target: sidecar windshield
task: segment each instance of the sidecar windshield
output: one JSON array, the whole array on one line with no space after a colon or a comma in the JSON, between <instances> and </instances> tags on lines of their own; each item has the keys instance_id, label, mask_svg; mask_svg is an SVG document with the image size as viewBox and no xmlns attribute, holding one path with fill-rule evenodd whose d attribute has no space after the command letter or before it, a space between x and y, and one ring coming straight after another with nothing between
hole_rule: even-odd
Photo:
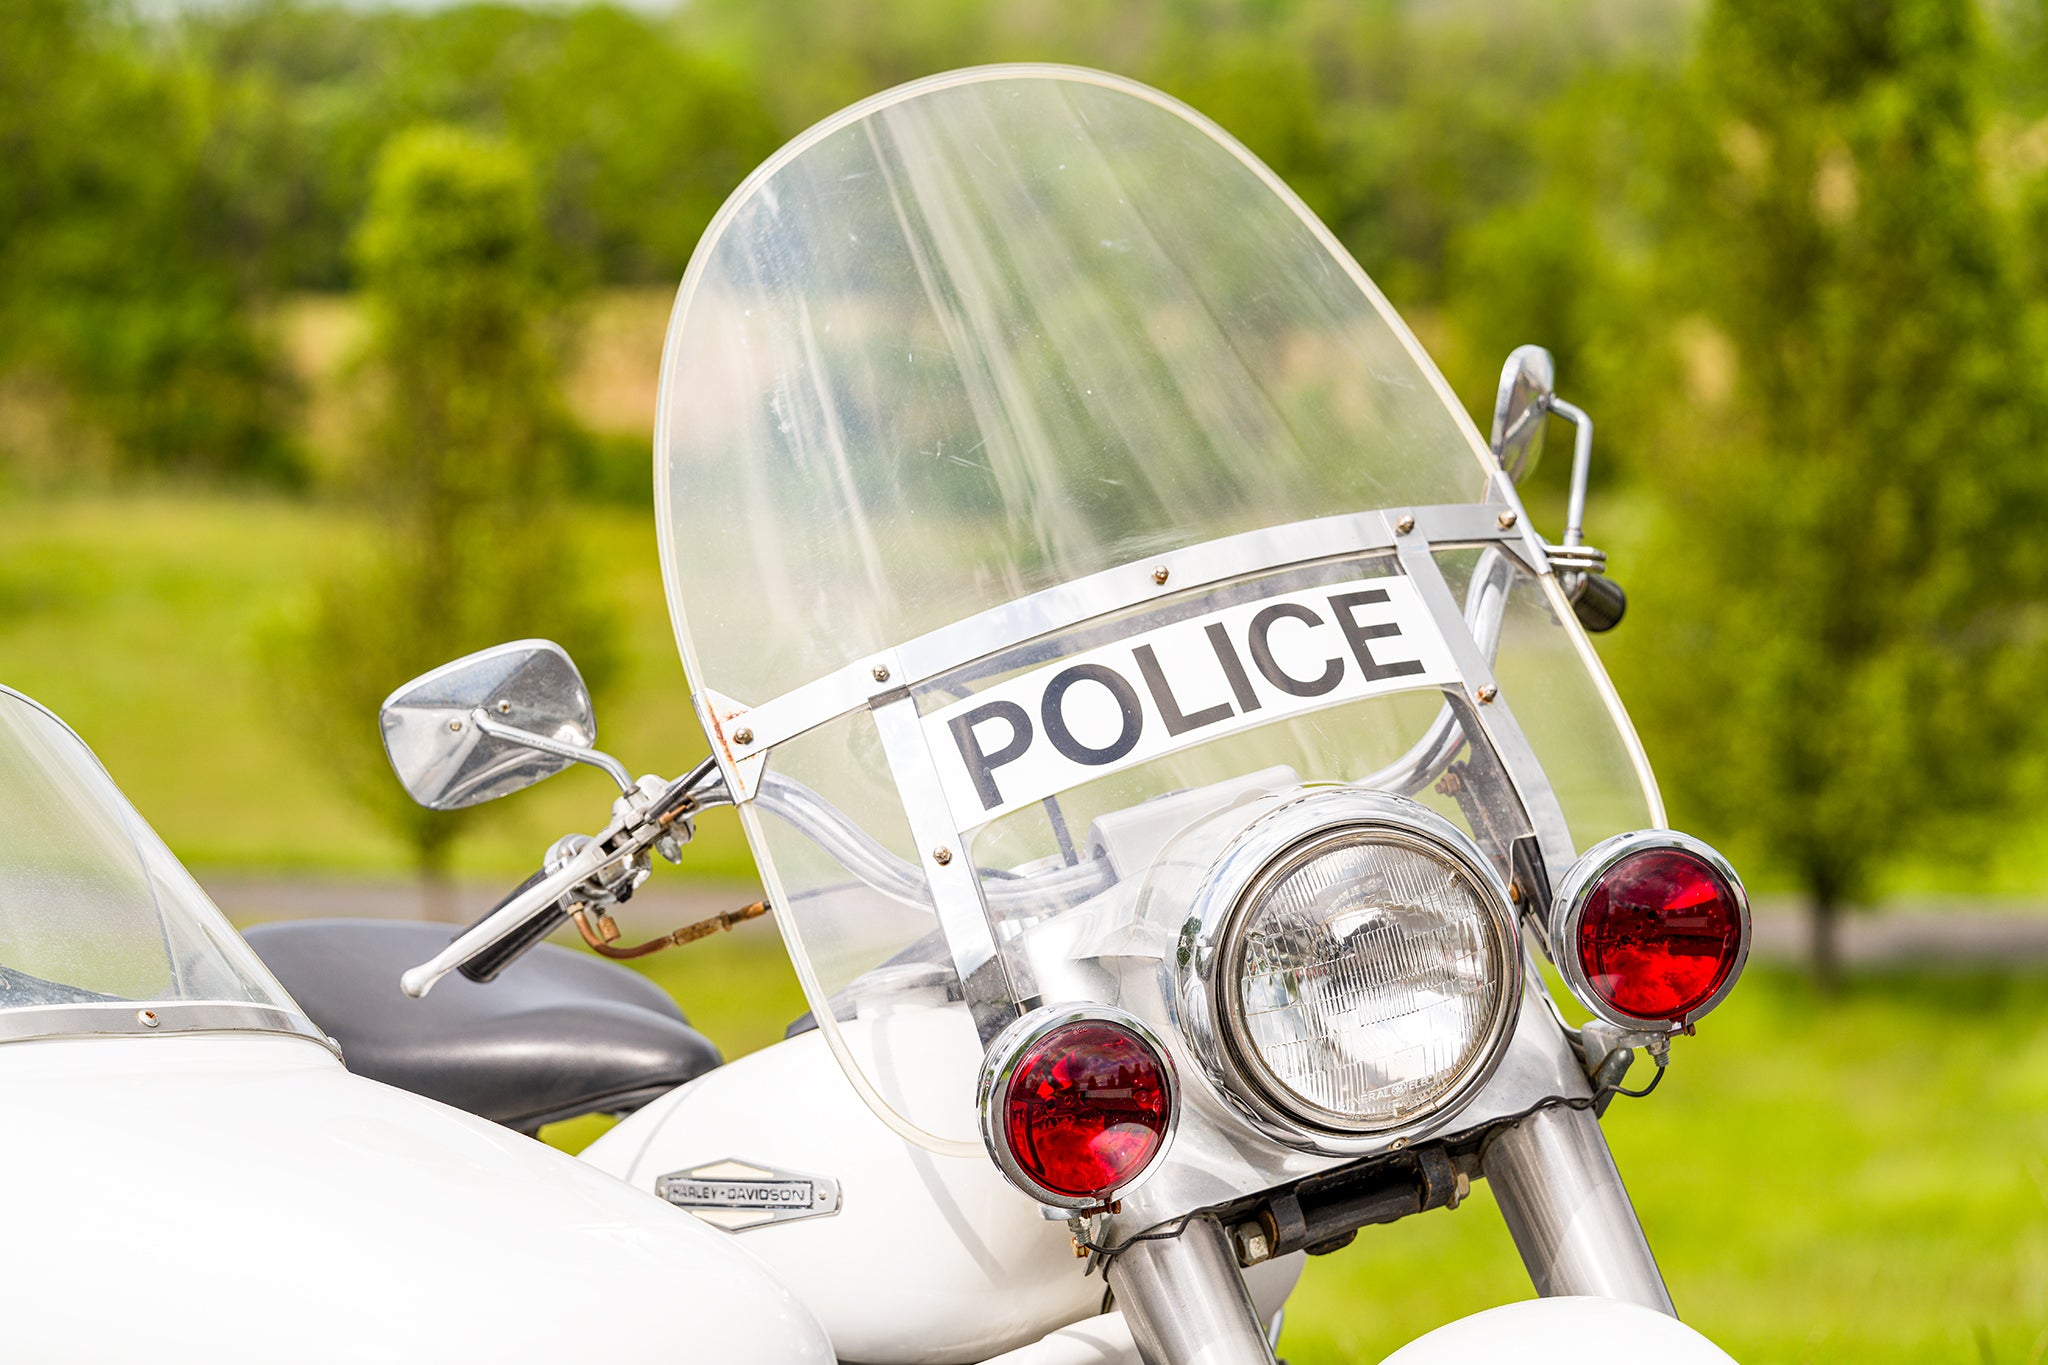
<instances>
[{"instance_id":1,"label":"sidecar windshield","mask_svg":"<svg viewBox=\"0 0 2048 1365\"><path fill-rule=\"evenodd\" d=\"M314 1033L287 996L176 859L130 806L83 743L54 716L19 694L0 687L0 1039L84 1032L161 1032L196 1026L277 1028L289 1016L284 1031ZM144 1021L139 1005L153 1006Z\"/></svg>"},{"instance_id":2,"label":"sidecar windshield","mask_svg":"<svg viewBox=\"0 0 2048 1365\"><path fill-rule=\"evenodd\" d=\"M974 992L956 977L961 885L1003 949L1071 910L1121 914L1148 847L1247 785L1365 781L1415 794L1468 825L1484 816L1494 856L1532 830L1553 863L1602 836L1662 819L1633 735L1552 577L1508 515L1514 495L1438 373L1370 280L1289 190L1215 125L1157 92L1091 71L1005 66L939 76L875 97L808 132L754 173L708 229L682 285L666 343L656 441L657 507L667 591L701 716L742 790L741 816L823 1026L891 1000ZM1435 779L1459 752L1483 653L1543 769L1459 802ZM1022 1002L1036 989L1020 968L1007 985Z\"/></svg>"}]
</instances>

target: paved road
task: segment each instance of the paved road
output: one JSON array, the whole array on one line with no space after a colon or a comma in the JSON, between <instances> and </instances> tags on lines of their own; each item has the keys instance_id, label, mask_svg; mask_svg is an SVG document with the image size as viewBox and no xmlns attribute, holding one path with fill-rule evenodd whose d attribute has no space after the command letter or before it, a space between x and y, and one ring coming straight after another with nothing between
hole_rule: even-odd
<instances>
[{"instance_id":1,"label":"paved road","mask_svg":"<svg viewBox=\"0 0 2048 1365\"><path fill-rule=\"evenodd\" d=\"M1959 902L1905 906L1845 917L1842 926L1842 953L1851 966L1913 963L1970 966L2048 962L2048 906L1985 908L1981 903ZM468 924L508 889L489 884L456 884L431 895L412 882L358 882L257 879L217 876L203 879L210 893L237 925L274 919L337 916L429 919ZM630 928L658 932L740 906L760 896L757 886L676 882L656 882L634 899ZM1758 904L1754 952L1760 960L1803 960L1807 943L1807 923L1794 904L1768 900Z\"/></svg>"}]
</instances>

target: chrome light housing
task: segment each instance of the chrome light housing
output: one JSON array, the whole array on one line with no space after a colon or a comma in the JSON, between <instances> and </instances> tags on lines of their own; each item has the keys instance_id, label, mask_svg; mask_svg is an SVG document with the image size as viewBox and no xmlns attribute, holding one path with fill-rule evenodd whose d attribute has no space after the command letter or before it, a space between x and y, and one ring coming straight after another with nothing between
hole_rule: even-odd
<instances>
[{"instance_id":1,"label":"chrome light housing","mask_svg":"<svg viewBox=\"0 0 2048 1365\"><path fill-rule=\"evenodd\" d=\"M1729 862L1705 842L1673 830L1651 829L1616 835L1590 848L1561 879L1552 900L1547 927L1551 955L1571 993L1596 1016L1624 1030L1642 1033L1685 1033L1728 996L1745 966L1751 941L1751 914L1744 886Z\"/></svg>"},{"instance_id":2,"label":"chrome light housing","mask_svg":"<svg viewBox=\"0 0 2048 1365\"><path fill-rule=\"evenodd\" d=\"M1457 826L1410 799L1355 787L1312 788L1255 811L1215 857L1192 896L1168 983L1183 1035L1220 1093L1261 1130L1290 1145L1337 1153L1364 1151L1434 1128L1457 1112L1491 1075L1507 1046L1522 989L1522 958L1515 915L1498 874Z\"/></svg>"}]
</instances>

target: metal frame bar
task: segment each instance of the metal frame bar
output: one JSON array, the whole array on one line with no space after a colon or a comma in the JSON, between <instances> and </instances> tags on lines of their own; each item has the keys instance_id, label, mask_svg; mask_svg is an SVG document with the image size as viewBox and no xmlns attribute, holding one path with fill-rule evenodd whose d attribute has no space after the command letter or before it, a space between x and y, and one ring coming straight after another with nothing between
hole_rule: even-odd
<instances>
[{"instance_id":1,"label":"metal frame bar","mask_svg":"<svg viewBox=\"0 0 2048 1365\"><path fill-rule=\"evenodd\" d=\"M889 684L888 696L948 673L985 656L1105 615L1187 590L1306 563L1395 549L1398 542L1437 546L1497 544L1534 574L1548 571L1542 542L1528 529L1517 500L1498 503L1447 504L1408 509L1398 515L1413 519L1412 535L1396 535L1393 514L1382 512L1345 513L1234 535L1139 560L1055 586L934 630L889 650L855 661L758 705L734 711L697 702L731 790L751 796L753 785L736 772L738 765L847 714L875 703L878 681Z\"/></svg>"},{"instance_id":2,"label":"metal frame bar","mask_svg":"<svg viewBox=\"0 0 2048 1365\"><path fill-rule=\"evenodd\" d=\"M172 1036L198 1033L247 1032L286 1035L317 1043L339 1059L343 1056L337 1044L302 1015L272 1006L230 1002L137 1001L23 1007L0 1011L0 1043L81 1036Z\"/></svg>"}]
</instances>

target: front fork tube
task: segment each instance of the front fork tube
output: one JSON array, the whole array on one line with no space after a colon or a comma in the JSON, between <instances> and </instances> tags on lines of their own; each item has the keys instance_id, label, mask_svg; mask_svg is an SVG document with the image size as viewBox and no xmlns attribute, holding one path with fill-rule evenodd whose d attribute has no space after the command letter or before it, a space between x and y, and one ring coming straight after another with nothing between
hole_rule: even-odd
<instances>
[{"instance_id":1,"label":"front fork tube","mask_svg":"<svg viewBox=\"0 0 2048 1365\"><path fill-rule=\"evenodd\" d=\"M1275 1353L1258 1318L1227 1234L1213 1217L1191 1218L1179 1236L1138 1241L1124 1248L1109 1265L1109 1281L1146 1365L1275 1365Z\"/></svg>"},{"instance_id":2,"label":"front fork tube","mask_svg":"<svg viewBox=\"0 0 2048 1365\"><path fill-rule=\"evenodd\" d=\"M1676 1317L1672 1302L1595 1115L1588 1109L1561 1106L1540 1110L1492 1137L1481 1154L1482 1169L1537 1291L1542 1296L1594 1295L1629 1301Z\"/></svg>"}]
</instances>

